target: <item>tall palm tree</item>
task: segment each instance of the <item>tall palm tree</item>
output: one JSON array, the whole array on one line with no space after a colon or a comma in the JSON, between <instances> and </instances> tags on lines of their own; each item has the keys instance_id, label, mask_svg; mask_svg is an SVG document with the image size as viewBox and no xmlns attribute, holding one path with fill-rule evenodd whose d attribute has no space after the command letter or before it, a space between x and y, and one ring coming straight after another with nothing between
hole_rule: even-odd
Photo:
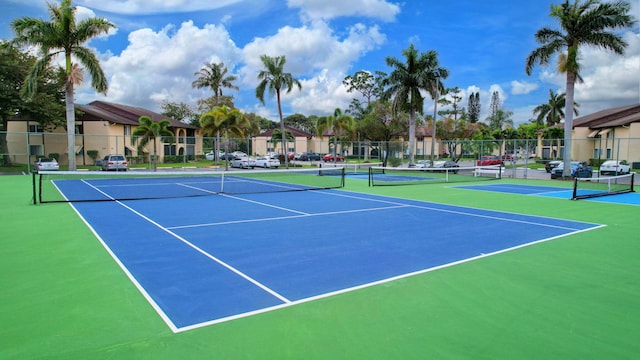
<instances>
[{"instance_id":1,"label":"tall palm tree","mask_svg":"<svg viewBox=\"0 0 640 360\"><path fill-rule=\"evenodd\" d=\"M39 49L40 57L34 65L25 81L25 95L30 96L36 93L38 79L52 61L59 55L63 55L65 59L65 69L66 73L65 94L69 165L69 170L76 171L75 146L75 119L74 86L78 82L77 69L71 59L75 59L89 72L92 87L100 93L106 94L108 87L106 78L94 53L88 47L84 46L89 40L112 29L115 25L102 18L90 18L77 23L75 17L76 7L71 5L71 0L62 0L59 7L52 3L48 4L51 21L25 17L14 20L11 25L16 34L15 43L22 45L30 45L35 46Z\"/></svg>"},{"instance_id":2,"label":"tall palm tree","mask_svg":"<svg viewBox=\"0 0 640 360\"><path fill-rule=\"evenodd\" d=\"M335 108L333 116L319 118L316 126L318 135L322 135L325 130L330 130L333 134L334 145L332 150L334 163L337 161L337 144L339 135L346 132L347 133L352 132L354 127L354 120L350 115L343 114L341 108Z\"/></svg>"},{"instance_id":3,"label":"tall palm tree","mask_svg":"<svg viewBox=\"0 0 640 360\"><path fill-rule=\"evenodd\" d=\"M442 93L444 88L440 80L448 77L448 71L438 65L437 51L431 50L425 53L419 54L412 43L403 53L406 59L404 63L394 57L386 57L386 64L394 69L384 81L384 85L389 86L383 95L384 100L393 97L393 108L395 112L404 111L409 112L410 119L409 126L409 165L414 164L416 118L416 113L423 113L424 99L420 91L427 91L435 101L438 92Z\"/></svg>"},{"instance_id":4,"label":"tall palm tree","mask_svg":"<svg viewBox=\"0 0 640 360\"><path fill-rule=\"evenodd\" d=\"M251 123L248 118L243 115L238 109L232 109L225 105L216 107L212 110L203 114L200 118L200 124L203 135L208 135L217 134L219 137L222 133L226 136L232 136L237 138L241 138L245 136L247 130L251 128ZM225 169L228 169L228 158L225 162Z\"/></svg>"},{"instance_id":5,"label":"tall palm tree","mask_svg":"<svg viewBox=\"0 0 640 360\"><path fill-rule=\"evenodd\" d=\"M141 116L139 119L139 124L132 132L131 142L133 146L138 141L138 151L142 152L144 147L151 141L153 142L153 157L154 171L157 171L157 139L160 137L175 137L174 133L168 128L171 124L169 120L164 119L155 123L149 116Z\"/></svg>"},{"instance_id":6,"label":"tall palm tree","mask_svg":"<svg viewBox=\"0 0 640 360\"><path fill-rule=\"evenodd\" d=\"M263 54L261 57L265 69L260 71L258 75L259 84L256 90L256 96L264 106L264 92L268 89L270 95L276 95L277 101L280 124L285 162L285 167L288 167L288 161L285 131L281 103L281 91L286 89L287 93L291 92L295 84L301 91L302 86L299 80L293 77L292 73L284 73L284 66L287 58L284 56L271 57Z\"/></svg>"},{"instance_id":7,"label":"tall palm tree","mask_svg":"<svg viewBox=\"0 0 640 360\"><path fill-rule=\"evenodd\" d=\"M627 44L620 35L613 33L612 30L630 27L636 22L630 14L630 4L624 1L619 1L608 3L603 3L599 0L575 0L571 3L566 0L561 5L551 5L550 16L558 20L562 30L557 30L545 27L537 31L535 35L536 40L541 46L530 53L526 60L526 73L530 76L535 64L548 65L552 56L559 54L558 61L558 70L566 75L566 94L564 136L564 176L570 176L571 147L571 137L573 125L574 92L575 84L580 72L579 49L583 46L593 46L608 50L620 55L624 54Z\"/></svg>"},{"instance_id":8,"label":"tall palm tree","mask_svg":"<svg viewBox=\"0 0 640 360\"><path fill-rule=\"evenodd\" d=\"M200 89L205 88L211 89L214 94L214 106L219 106L219 98L223 95L222 90L224 88L239 90L239 87L234 84L238 77L234 75L227 75L228 70L223 62L218 63L207 63L198 71L193 74L198 77L192 83L192 87ZM214 154L216 162L220 147L220 134L215 132L216 140L216 150Z\"/></svg>"},{"instance_id":9,"label":"tall palm tree","mask_svg":"<svg viewBox=\"0 0 640 360\"><path fill-rule=\"evenodd\" d=\"M549 92L549 99L547 103L538 106L533 109L533 114L537 115L536 122L539 125L553 126L560 123L560 122L565 116L564 109L566 105L566 93L557 93L550 89ZM578 108L580 104L574 101L573 114L577 116L579 113Z\"/></svg>"}]
</instances>

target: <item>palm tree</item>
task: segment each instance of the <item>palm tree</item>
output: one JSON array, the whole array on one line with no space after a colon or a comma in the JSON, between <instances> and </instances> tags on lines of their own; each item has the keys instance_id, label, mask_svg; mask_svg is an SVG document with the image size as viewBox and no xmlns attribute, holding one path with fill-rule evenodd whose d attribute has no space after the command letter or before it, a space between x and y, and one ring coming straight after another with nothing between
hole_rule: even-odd
<instances>
[{"instance_id":1,"label":"palm tree","mask_svg":"<svg viewBox=\"0 0 640 360\"><path fill-rule=\"evenodd\" d=\"M192 83L192 87L200 89L205 88L210 88L214 94L214 106L219 106L219 98L223 95L222 90L224 88L239 90L239 87L232 83L237 80L237 76L233 75L227 75L228 71L224 63L220 62L221 63L207 63L197 72L193 74L198 77ZM216 150L214 153L216 162L220 147L220 136L219 132L215 134L216 138Z\"/></svg>"},{"instance_id":2,"label":"palm tree","mask_svg":"<svg viewBox=\"0 0 640 360\"><path fill-rule=\"evenodd\" d=\"M144 147L151 141L153 141L153 157L154 171L157 171L157 138L162 137L174 137L174 133L168 129L171 124L169 120L164 119L158 122L154 122L149 116L140 116L139 121L140 125L133 130L131 140L132 146L137 140L138 144L138 152L142 152Z\"/></svg>"},{"instance_id":3,"label":"palm tree","mask_svg":"<svg viewBox=\"0 0 640 360\"><path fill-rule=\"evenodd\" d=\"M565 116L564 109L566 105L566 93L556 93L550 89L549 92L549 99L548 103L539 105L533 109L533 114L537 116L536 123L540 125L552 126L560 123L560 122ZM573 114L577 116L579 113L578 108L580 104L574 101Z\"/></svg>"},{"instance_id":4,"label":"palm tree","mask_svg":"<svg viewBox=\"0 0 640 360\"><path fill-rule=\"evenodd\" d=\"M353 131L354 123L354 119L350 116L342 113L342 110L339 108L335 108L333 116L319 118L316 126L318 135L322 135L325 130L330 130L333 134L334 145L333 148L333 158L334 164L337 160L337 143L339 134Z\"/></svg>"},{"instance_id":5,"label":"palm tree","mask_svg":"<svg viewBox=\"0 0 640 360\"><path fill-rule=\"evenodd\" d=\"M256 90L256 96L264 106L264 94L267 87L270 95L276 95L277 101L280 124L280 131L281 131L285 162L285 167L288 167L288 161L285 131L281 103L281 91L287 88L287 93L291 92L295 84L300 91L302 86L299 80L293 77L291 73L284 73L284 67L286 60L285 56L270 57L262 54L261 59L265 69L260 71L258 75L260 82Z\"/></svg>"},{"instance_id":6,"label":"palm tree","mask_svg":"<svg viewBox=\"0 0 640 360\"><path fill-rule=\"evenodd\" d=\"M200 124L203 135L224 134L226 136L241 138L245 136L246 130L251 128L251 123L248 118L243 115L239 110L230 108L225 105L216 107L212 110L204 114L200 118ZM225 169L228 169L228 158L225 162Z\"/></svg>"},{"instance_id":7,"label":"palm tree","mask_svg":"<svg viewBox=\"0 0 640 360\"><path fill-rule=\"evenodd\" d=\"M390 86L383 95L386 100L394 96L393 105L394 112L408 111L410 116L409 129L409 166L414 163L416 117L416 112L423 113L424 98L421 93L422 90L429 92L435 101L438 92L442 93L444 88L440 80L448 77L448 71L438 66L437 51L431 50L426 53L419 54L412 43L409 48L402 51L407 61L404 63L393 57L386 57L387 65L394 68L390 75L385 79L384 84Z\"/></svg>"},{"instance_id":8,"label":"palm tree","mask_svg":"<svg viewBox=\"0 0 640 360\"><path fill-rule=\"evenodd\" d=\"M612 51L617 54L623 55L627 45L620 35L614 34L612 30L630 27L635 23L633 17L629 14L630 4L623 1L618 1L610 3L602 3L598 0L576 0L572 3L567 0L559 5L552 5L550 15L559 21L561 31L545 27L537 31L535 35L536 41L542 45L530 53L526 60L526 73L530 76L535 64L548 65L552 56L558 53L558 70L566 75L566 94L564 136L564 176L570 176L571 146L571 137L573 125L574 93L574 88L580 72L579 55L579 47L584 46L593 46Z\"/></svg>"},{"instance_id":9,"label":"palm tree","mask_svg":"<svg viewBox=\"0 0 640 360\"><path fill-rule=\"evenodd\" d=\"M76 7L71 5L71 0L62 0L59 7L52 3L48 4L51 22L39 19L24 17L14 20L11 25L17 35L14 41L18 44L35 46L39 49L40 57L34 65L25 81L25 95L30 96L36 93L37 81L41 75L58 55L64 55L66 76L65 95L69 164L69 170L76 171L75 146L75 119L74 86L79 81L77 65L72 62L72 58L77 59L88 72L91 78L91 86L100 93L106 94L108 87L106 78L94 53L84 44L91 39L112 29L116 26L102 18L90 18L77 23L75 17Z\"/></svg>"}]
</instances>

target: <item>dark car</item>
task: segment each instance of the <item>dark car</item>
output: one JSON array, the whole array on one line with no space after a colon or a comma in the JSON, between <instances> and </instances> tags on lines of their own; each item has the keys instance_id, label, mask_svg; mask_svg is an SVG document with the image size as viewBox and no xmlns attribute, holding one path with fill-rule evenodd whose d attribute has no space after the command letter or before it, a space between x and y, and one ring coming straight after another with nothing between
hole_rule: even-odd
<instances>
[{"instance_id":1,"label":"dark car","mask_svg":"<svg viewBox=\"0 0 640 360\"><path fill-rule=\"evenodd\" d=\"M319 161L321 160L321 156L319 154L312 152L305 152L301 154L298 159L301 161Z\"/></svg>"},{"instance_id":2,"label":"dark car","mask_svg":"<svg viewBox=\"0 0 640 360\"><path fill-rule=\"evenodd\" d=\"M562 163L562 161L557 161L550 161L545 164L545 169L547 173L551 173L552 170Z\"/></svg>"},{"instance_id":3,"label":"dark car","mask_svg":"<svg viewBox=\"0 0 640 360\"><path fill-rule=\"evenodd\" d=\"M591 167L585 162L575 161L571 161L571 177L574 178L576 177L581 178L591 178L593 175L593 171ZM562 178L564 169L564 163L562 162L551 171L551 179Z\"/></svg>"}]
</instances>

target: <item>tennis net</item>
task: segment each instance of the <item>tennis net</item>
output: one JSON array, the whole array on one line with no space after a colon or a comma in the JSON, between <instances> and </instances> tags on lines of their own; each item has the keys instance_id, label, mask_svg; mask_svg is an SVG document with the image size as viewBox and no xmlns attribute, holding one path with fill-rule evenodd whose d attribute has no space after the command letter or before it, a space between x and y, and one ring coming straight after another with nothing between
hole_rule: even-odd
<instances>
[{"instance_id":1,"label":"tennis net","mask_svg":"<svg viewBox=\"0 0 640 360\"><path fill-rule=\"evenodd\" d=\"M501 179L504 169L499 166L474 166L470 167L432 168L406 168L384 167L371 167L369 173L369 186L404 185L414 184L435 183L472 182L486 180L492 180Z\"/></svg>"},{"instance_id":2,"label":"tennis net","mask_svg":"<svg viewBox=\"0 0 640 360\"><path fill-rule=\"evenodd\" d=\"M312 169L297 169L230 171L163 171L155 172L139 171L117 172L113 173L92 171L58 172L42 172L33 175L33 189L34 203L130 200L187 197L223 194L239 194L296 191L339 188L344 186L344 168L317 168Z\"/></svg>"},{"instance_id":3,"label":"tennis net","mask_svg":"<svg viewBox=\"0 0 640 360\"><path fill-rule=\"evenodd\" d=\"M575 178L574 182L572 199L575 200L598 197L623 193L634 192L634 177L635 173L632 173L623 175L607 177L591 178Z\"/></svg>"}]
</instances>

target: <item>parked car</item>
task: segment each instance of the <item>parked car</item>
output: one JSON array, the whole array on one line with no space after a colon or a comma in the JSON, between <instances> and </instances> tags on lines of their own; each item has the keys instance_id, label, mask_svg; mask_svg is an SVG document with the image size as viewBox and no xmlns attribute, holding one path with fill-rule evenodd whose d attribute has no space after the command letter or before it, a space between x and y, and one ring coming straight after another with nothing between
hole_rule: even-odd
<instances>
[{"instance_id":1,"label":"parked car","mask_svg":"<svg viewBox=\"0 0 640 360\"><path fill-rule=\"evenodd\" d=\"M608 160L601 164L599 171L600 175L613 175L630 174L630 167L626 161Z\"/></svg>"},{"instance_id":2,"label":"parked car","mask_svg":"<svg viewBox=\"0 0 640 360\"><path fill-rule=\"evenodd\" d=\"M322 160L326 162L333 162L334 160L334 155L330 153L331 154L327 154L322 157ZM344 161L344 157L337 153L335 158L337 162L341 162Z\"/></svg>"},{"instance_id":3,"label":"parked car","mask_svg":"<svg viewBox=\"0 0 640 360\"><path fill-rule=\"evenodd\" d=\"M591 178L593 175L593 171L591 167L585 162L575 161L571 161L571 177L587 178ZM551 173L551 179L562 178L564 169L564 164L562 161L558 166L553 169Z\"/></svg>"},{"instance_id":4,"label":"parked car","mask_svg":"<svg viewBox=\"0 0 640 360\"><path fill-rule=\"evenodd\" d=\"M246 156L242 157L235 157L232 161L231 159L230 166L233 168L238 168L249 169L251 165L250 164L249 158Z\"/></svg>"},{"instance_id":5,"label":"parked car","mask_svg":"<svg viewBox=\"0 0 640 360\"><path fill-rule=\"evenodd\" d=\"M280 161L276 158L274 158L270 156L264 156L256 159L255 160L252 166L253 167L274 168L278 168L280 165Z\"/></svg>"},{"instance_id":6,"label":"parked car","mask_svg":"<svg viewBox=\"0 0 640 360\"><path fill-rule=\"evenodd\" d=\"M319 154L312 152L304 152L299 156L298 160L303 161L319 161L321 160L321 156Z\"/></svg>"},{"instance_id":7,"label":"parked car","mask_svg":"<svg viewBox=\"0 0 640 360\"><path fill-rule=\"evenodd\" d=\"M551 173L552 170L562 163L562 161L554 160L555 161L550 161L545 164L545 169L547 173Z\"/></svg>"},{"instance_id":8,"label":"parked car","mask_svg":"<svg viewBox=\"0 0 640 360\"><path fill-rule=\"evenodd\" d=\"M127 171L128 163L124 155L114 154L109 154L103 158L101 167L103 171Z\"/></svg>"},{"instance_id":9,"label":"parked car","mask_svg":"<svg viewBox=\"0 0 640 360\"><path fill-rule=\"evenodd\" d=\"M213 151L210 152L205 154L205 158L212 161L215 160L215 152ZM218 154L218 158L221 159L222 159L225 154L223 151L219 151Z\"/></svg>"},{"instance_id":10,"label":"parked car","mask_svg":"<svg viewBox=\"0 0 640 360\"><path fill-rule=\"evenodd\" d=\"M500 157L496 156L482 156L477 162L478 167L479 166L488 166L499 165L503 165L503 161Z\"/></svg>"},{"instance_id":11,"label":"parked car","mask_svg":"<svg viewBox=\"0 0 640 360\"><path fill-rule=\"evenodd\" d=\"M434 168L458 168L459 166L456 162L448 160L446 161L435 161L434 164ZM454 170L453 173L457 173L457 170Z\"/></svg>"},{"instance_id":12,"label":"parked car","mask_svg":"<svg viewBox=\"0 0 640 360\"><path fill-rule=\"evenodd\" d=\"M517 160L517 156L514 154L506 154L502 156L502 160L505 161L515 161Z\"/></svg>"},{"instance_id":13,"label":"parked car","mask_svg":"<svg viewBox=\"0 0 640 360\"><path fill-rule=\"evenodd\" d=\"M417 168L427 168L431 167L431 161L429 160L420 160L414 164L414 167Z\"/></svg>"},{"instance_id":14,"label":"parked car","mask_svg":"<svg viewBox=\"0 0 640 360\"><path fill-rule=\"evenodd\" d=\"M56 159L54 158L40 158L35 162L34 166L34 170L35 172L44 171L58 171L59 169L59 165Z\"/></svg>"}]
</instances>

